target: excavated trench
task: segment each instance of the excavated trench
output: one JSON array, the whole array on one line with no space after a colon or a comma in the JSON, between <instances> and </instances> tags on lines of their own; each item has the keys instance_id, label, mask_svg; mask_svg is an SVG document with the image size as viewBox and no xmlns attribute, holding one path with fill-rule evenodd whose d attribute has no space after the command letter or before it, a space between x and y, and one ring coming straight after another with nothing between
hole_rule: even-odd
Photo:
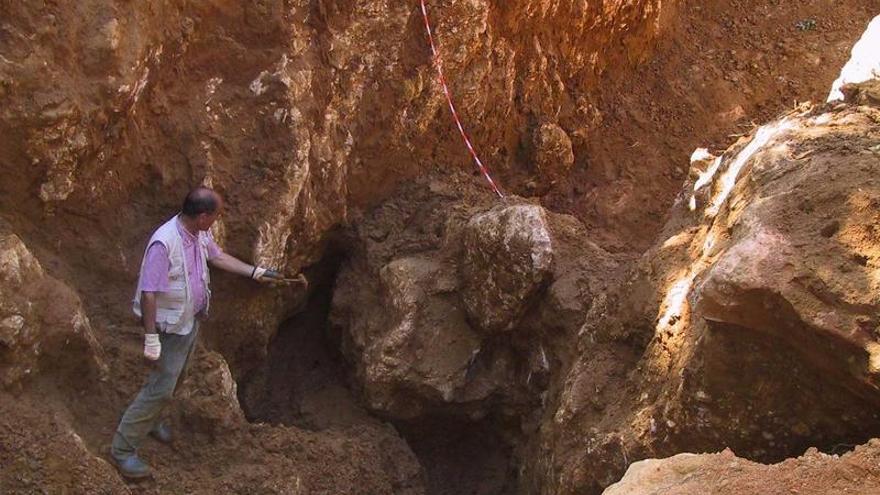
<instances>
[{"instance_id":1,"label":"excavated trench","mask_svg":"<svg viewBox=\"0 0 880 495\"><path fill-rule=\"evenodd\" d=\"M36 387L22 389L25 406L0 427L0 486L13 476L47 477L26 491L115 491L112 467L92 456L102 448L140 370L139 328L133 326L116 288L130 287L150 224L178 204L180 193L204 180L228 197L223 247L234 253L289 263L311 254L327 231L426 171L470 167L439 90L416 4L385 2L128 2L101 0L94 2L6 2L2 46L0 142L6 151L0 213L25 243L1 254L33 252L51 278L31 269L20 286L4 275L0 290L17 296L37 286L53 290L24 300L1 324L29 325L0 335L0 344L20 346L0 360L31 372L31 356L44 352L33 372L49 382L91 387L97 393L78 396L76 406L41 400L47 393ZM642 253L651 246L688 171L686 157L697 145L718 148L799 100L823 98L863 19L877 8L871 1L836 2L832 16L821 2L570 2L430 2L451 85L474 140L507 189L579 218L593 241L614 252ZM522 453L524 432L491 416L476 421L454 411L403 422L369 410L328 320L344 251L332 250L310 271L311 295L301 311L281 324L260 367L239 377L238 400L249 421L345 434L368 425L392 425L420 463L424 485L431 494L502 494L528 492L597 493L638 458L732 448L740 457L774 463L814 447L837 455L880 434L880 394L857 374L866 368L856 348L850 363L818 341L812 354L790 341L806 335L787 328L768 335L731 324L711 323L698 352L671 354L670 376L633 384L642 346L598 340L583 357L595 374L577 377L566 365L539 366L540 389L548 407L529 430L543 436ZM348 463L345 456L374 450L339 448L331 440L300 458L266 444L268 439L297 448L299 437L238 428L216 424L219 439L192 449L146 451L161 467L155 491L269 491L275 485L311 489L344 463L354 472L366 468L384 483L384 458ZM846 232L849 223L878 209L863 176L845 175L869 163L839 160L847 154L875 157L875 135L856 127L866 143L820 138L814 151L792 141L792 159L803 168L834 150L832 184L851 179L847 216L836 219L826 240L847 238L865 248L839 274L831 270L841 259L815 256L812 267L840 279L878 265L876 229ZM392 205L389 222L363 234L374 241L416 224L409 244L418 247L432 235L418 210L435 210L431 197L453 195L465 181L430 182L431 196L415 196L415 206ZM179 402L197 415L235 409L227 401L215 406L218 377L197 369L193 396ZM233 368L249 357L238 352L249 337L234 313L210 325L231 326L219 348ZM831 298L815 305L866 312L864 332L870 345L877 344L876 300L859 305ZM643 439L630 421L651 386L661 391ZM551 333L574 353L583 351L579 334L536 325L527 330ZM609 339L623 338L627 316L609 316ZM662 273L669 253L665 244L648 271ZM84 368L100 376L99 365L108 365L110 381L85 380ZM462 211L435 208L439 226ZM240 459L225 443L244 450L250 440L257 446ZM66 423L71 414L82 417L80 435ZM43 446L46 436L66 441L61 449ZM19 272L17 261L0 266L0 275ZM601 437L619 433L619 444L598 444ZM184 441L201 438L201 433L181 428ZM825 188L792 189L819 198ZM614 287L605 279L590 297ZM755 205L772 197L756 188ZM283 241L301 237L291 253ZM599 479L586 491L571 487ZM263 305L276 295L253 295ZM647 309L627 304L621 314ZM624 361L614 345L632 352ZM829 210L817 202L816 219Z\"/></svg>"},{"instance_id":2,"label":"excavated trench","mask_svg":"<svg viewBox=\"0 0 880 495\"><path fill-rule=\"evenodd\" d=\"M512 447L499 433L490 418L476 422L463 418L436 416L409 421L397 421L377 415L367 409L359 398L356 384L351 382L348 366L340 351L341 336L333 333L327 321L331 306L337 272L345 256L338 251L328 255L308 273L312 286L309 299L303 311L284 322L269 347L268 359L262 366L239 381L239 400L248 421L293 426L313 431L340 430L378 422L391 423L406 442L420 463L425 486L429 495L501 495L516 493L516 467L513 462Z\"/></svg>"},{"instance_id":3,"label":"excavated trench","mask_svg":"<svg viewBox=\"0 0 880 495\"><path fill-rule=\"evenodd\" d=\"M346 254L337 248L307 272L312 285L309 298L303 310L283 323L270 345L267 362L239 381L239 400L248 421L293 426L311 431L342 430L380 423L391 423L419 461L427 493L434 495L474 494L489 495L518 493L520 465L512 443L524 440L503 435L512 430L490 416L474 422L464 416L430 415L407 421L394 420L366 408L341 349L342 336L334 333L328 322L337 276ZM806 358L799 350L777 336L734 325L711 322L694 367L685 371L686 400L682 404L681 428L663 441L672 452L709 452L731 447L737 455L760 462L772 463L799 456L809 447L837 455L880 435L880 419L867 392L829 365L827 370Z\"/></svg>"}]
</instances>

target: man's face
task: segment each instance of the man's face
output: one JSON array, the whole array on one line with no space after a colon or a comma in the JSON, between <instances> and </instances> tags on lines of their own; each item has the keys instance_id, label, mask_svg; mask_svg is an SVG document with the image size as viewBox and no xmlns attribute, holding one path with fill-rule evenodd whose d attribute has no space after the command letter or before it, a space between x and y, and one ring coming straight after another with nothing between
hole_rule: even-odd
<instances>
[{"instance_id":1,"label":"man's face","mask_svg":"<svg viewBox=\"0 0 880 495\"><path fill-rule=\"evenodd\" d=\"M205 213L198 215L196 222L198 229L202 231L208 231L213 224L221 214L224 206L222 198L221 199L218 195L217 200L218 205L216 211L210 214Z\"/></svg>"}]
</instances>

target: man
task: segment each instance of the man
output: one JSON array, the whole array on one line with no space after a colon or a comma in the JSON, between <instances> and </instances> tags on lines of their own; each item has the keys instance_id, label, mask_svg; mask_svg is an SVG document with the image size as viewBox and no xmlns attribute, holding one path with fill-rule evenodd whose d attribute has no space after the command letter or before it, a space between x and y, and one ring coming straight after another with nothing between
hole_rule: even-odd
<instances>
[{"instance_id":1,"label":"man","mask_svg":"<svg viewBox=\"0 0 880 495\"><path fill-rule=\"evenodd\" d=\"M209 230L222 211L224 203L218 193L204 187L199 187L190 192L185 199L181 212L157 229L149 241L141 267L138 285L133 302L133 311L141 319L145 333L144 356L154 364L145 384L125 412L116 430L111 447L111 456L122 474L130 479L150 476L150 467L137 456L137 449L148 434L166 443L171 441L170 429L158 419L163 409L170 401L180 376L194 347L200 320L208 315L211 294L208 263L217 268L262 282L278 282L284 279L277 271L247 264L223 252L213 240Z\"/></svg>"}]
</instances>

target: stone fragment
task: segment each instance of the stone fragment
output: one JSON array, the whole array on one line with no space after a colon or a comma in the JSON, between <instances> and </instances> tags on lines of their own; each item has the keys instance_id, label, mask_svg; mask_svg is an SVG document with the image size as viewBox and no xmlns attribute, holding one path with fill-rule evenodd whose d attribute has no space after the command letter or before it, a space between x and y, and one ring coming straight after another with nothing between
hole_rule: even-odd
<instances>
[{"instance_id":1,"label":"stone fragment","mask_svg":"<svg viewBox=\"0 0 880 495\"><path fill-rule=\"evenodd\" d=\"M534 148L533 161L543 186L548 187L557 181L567 176L574 162L574 156L571 140L566 132L558 125L554 123L544 123L534 131L532 144Z\"/></svg>"},{"instance_id":2,"label":"stone fragment","mask_svg":"<svg viewBox=\"0 0 880 495\"><path fill-rule=\"evenodd\" d=\"M520 320L539 291L548 281L553 261L553 248L545 212L541 207L532 205L501 205L474 217L467 224L463 238L463 253L461 261L462 297L469 317L483 333L489 334L510 331Z\"/></svg>"},{"instance_id":3,"label":"stone fragment","mask_svg":"<svg viewBox=\"0 0 880 495\"><path fill-rule=\"evenodd\" d=\"M193 361L181 386L178 395L181 400L183 410L182 419L192 430L211 435L216 435L243 426L246 422L237 398L237 386L227 363L219 353L198 349L193 357Z\"/></svg>"}]
</instances>

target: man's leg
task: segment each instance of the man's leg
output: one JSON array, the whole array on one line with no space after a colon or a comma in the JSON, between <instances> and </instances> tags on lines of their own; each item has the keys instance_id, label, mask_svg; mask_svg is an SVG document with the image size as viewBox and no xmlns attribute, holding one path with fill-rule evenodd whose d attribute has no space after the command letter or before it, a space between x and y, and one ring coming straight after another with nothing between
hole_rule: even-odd
<instances>
[{"instance_id":1,"label":"man's leg","mask_svg":"<svg viewBox=\"0 0 880 495\"><path fill-rule=\"evenodd\" d=\"M170 401L181 373L185 366L195 342L198 331L197 324L191 333L183 336L173 334L159 333L162 347L160 358L137 396L125 412L118 426L111 445L111 454L116 460L120 461L133 455L153 426L164 408Z\"/></svg>"}]
</instances>

